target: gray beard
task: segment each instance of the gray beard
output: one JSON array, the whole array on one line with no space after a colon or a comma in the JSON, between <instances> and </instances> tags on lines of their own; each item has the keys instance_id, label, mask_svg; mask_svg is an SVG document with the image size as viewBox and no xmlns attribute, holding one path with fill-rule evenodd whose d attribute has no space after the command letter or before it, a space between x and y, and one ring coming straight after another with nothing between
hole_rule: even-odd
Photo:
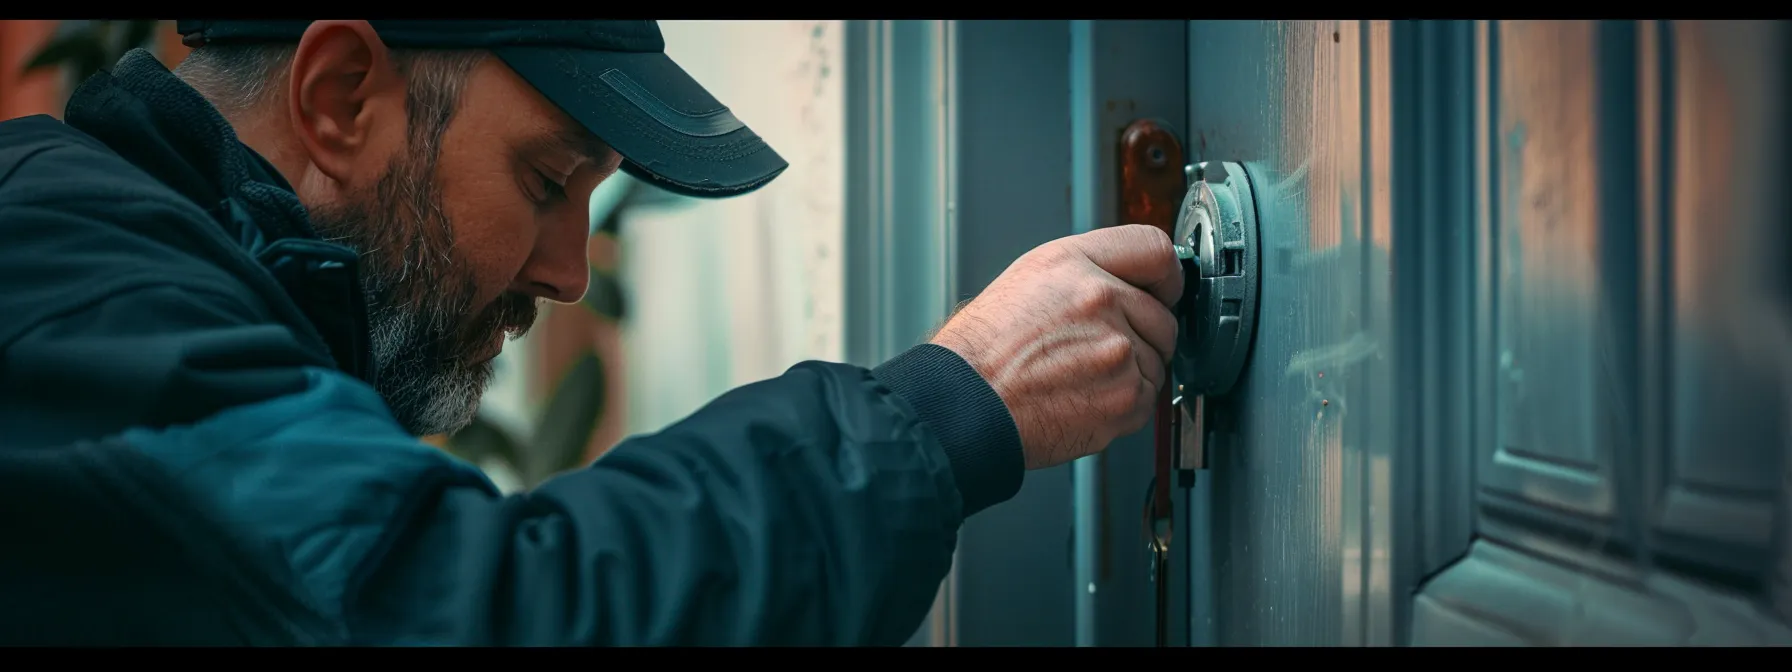
<instances>
[{"instance_id":1,"label":"gray beard","mask_svg":"<svg viewBox=\"0 0 1792 672\"><path fill-rule=\"evenodd\" d=\"M370 311L372 354L377 367L376 388L405 429L416 436L451 433L469 424L476 415L480 400L493 375L493 364L489 361L474 363L445 356L444 332L429 328L430 321L420 311L391 307L381 311ZM370 289L365 291L371 307L375 292Z\"/></svg>"},{"instance_id":2,"label":"gray beard","mask_svg":"<svg viewBox=\"0 0 1792 672\"><path fill-rule=\"evenodd\" d=\"M433 162L414 156L396 161L370 194L357 195L344 204L311 209L312 224L326 239L352 247L361 254L360 278L370 321L372 354L376 367L374 385L399 423L416 436L451 433L471 423L494 372L491 361L473 362L500 330L519 336L535 321L536 305L530 297L507 293L482 310L475 310L477 287L470 274L456 272L451 223L439 207L438 191L426 176L434 174Z\"/></svg>"}]
</instances>

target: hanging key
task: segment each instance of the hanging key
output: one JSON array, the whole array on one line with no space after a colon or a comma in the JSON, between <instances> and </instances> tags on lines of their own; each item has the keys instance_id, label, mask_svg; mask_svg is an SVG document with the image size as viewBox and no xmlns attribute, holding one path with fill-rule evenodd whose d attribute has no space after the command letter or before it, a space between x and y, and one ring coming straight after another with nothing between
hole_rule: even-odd
<instances>
[{"instance_id":1,"label":"hanging key","mask_svg":"<svg viewBox=\"0 0 1792 672\"><path fill-rule=\"evenodd\" d=\"M1205 431L1205 396L1178 396L1173 402L1175 412L1177 429L1176 433L1175 466L1178 487L1186 489L1194 487L1196 471L1208 468L1208 461ZM1182 385L1177 388L1180 394Z\"/></svg>"},{"instance_id":2,"label":"hanging key","mask_svg":"<svg viewBox=\"0 0 1792 672\"><path fill-rule=\"evenodd\" d=\"M1145 507L1148 550L1150 554L1151 564L1148 576L1153 585L1155 608L1155 646L1168 646L1170 592L1169 577L1172 518L1166 501L1161 509L1156 494L1163 479L1153 477Z\"/></svg>"}]
</instances>

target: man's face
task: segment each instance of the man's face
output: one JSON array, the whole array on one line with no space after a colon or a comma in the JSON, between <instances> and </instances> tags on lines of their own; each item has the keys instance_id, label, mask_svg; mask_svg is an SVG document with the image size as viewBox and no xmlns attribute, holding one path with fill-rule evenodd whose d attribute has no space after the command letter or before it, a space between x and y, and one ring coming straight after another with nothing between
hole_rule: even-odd
<instances>
[{"instance_id":1,"label":"man's face","mask_svg":"<svg viewBox=\"0 0 1792 672\"><path fill-rule=\"evenodd\" d=\"M434 148L415 115L403 124L372 125L368 146L397 146L378 178L341 191L338 197L309 207L313 223L322 236L352 245L362 253L362 278L371 320L377 387L403 426L418 435L452 432L471 421L506 335L520 336L535 320L538 301L577 302L589 282L585 256L589 195L599 182L616 170L620 158L590 136L495 57L488 57L471 71L453 117Z\"/></svg>"}]
</instances>

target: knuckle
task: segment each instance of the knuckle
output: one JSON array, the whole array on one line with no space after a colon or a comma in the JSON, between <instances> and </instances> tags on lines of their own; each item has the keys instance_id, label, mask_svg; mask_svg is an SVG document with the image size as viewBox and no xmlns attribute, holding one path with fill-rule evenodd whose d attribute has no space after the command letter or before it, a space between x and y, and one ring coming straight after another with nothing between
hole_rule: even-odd
<instances>
[{"instance_id":1,"label":"knuckle","mask_svg":"<svg viewBox=\"0 0 1792 672\"><path fill-rule=\"evenodd\" d=\"M1120 226L1100 226L1065 239L1066 240L1074 240L1086 242L1092 242L1106 240L1115 236L1117 231L1123 230L1127 226L1124 225Z\"/></svg>"},{"instance_id":2,"label":"knuckle","mask_svg":"<svg viewBox=\"0 0 1792 672\"><path fill-rule=\"evenodd\" d=\"M1051 242L1031 249L1016 258L1009 266L1009 272L1020 271L1038 266L1043 258L1050 254Z\"/></svg>"},{"instance_id":3,"label":"knuckle","mask_svg":"<svg viewBox=\"0 0 1792 672\"><path fill-rule=\"evenodd\" d=\"M1002 278L1008 278L1020 274L1025 274L1040 266L1040 259L1044 253L1043 248L1036 248L1023 254L1015 259L1002 274Z\"/></svg>"},{"instance_id":4,"label":"knuckle","mask_svg":"<svg viewBox=\"0 0 1792 672\"><path fill-rule=\"evenodd\" d=\"M1129 395L1130 408L1136 411L1150 412L1155 398L1156 386L1148 381L1144 381L1131 387Z\"/></svg>"},{"instance_id":5,"label":"knuckle","mask_svg":"<svg viewBox=\"0 0 1792 672\"><path fill-rule=\"evenodd\" d=\"M1087 314L1095 314L1103 312L1115 306L1119 299L1119 291L1110 282L1085 282L1081 287L1076 300L1076 306Z\"/></svg>"},{"instance_id":6,"label":"knuckle","mask_svg":"<svg viewBox=\"0 0 1792 672\"><path fill-rule=\"evenodd\" d=\"M1024 258L1030 258L1032 262L1047 265L1062 262L1072 257L1078 250L1074 236L1050 241L1034 248L1026 254Z\"/></svg>"},{"instance_id":7,"label":"knuckle","mask_svg":"<svg viewBox=\"0 0 1792 672\"><path fill-rule=\"evenodd\" d=\"M1017 260L1015 267L1025 273L1031 275L1049 275L1055 273L1069 260L1070 256L1063 247L1053 247L1033 250Z\"/></svg>"},{"instance_id":8,"label":"knuckle","mask_svg":"<svg viewBox=\"0 0 1792 672\"><path fill-rule=\"evenodd\" d=\"M1141 368L1143 381L1155 388L1163 384L1165 375L1166 361L1161 355L1147 345L1144 351L1138 354L1139 363Z\"/></svg>"},{"instance_id":9,"label":"knuckle","mask_svg":"<svg viewBox=\"0 0 1792 672\"><path fill-rule=\"evenodd\" d=\"M1111 369L1124 367L1132 364L1135 356L1131 340L1124 335L1112 333L1098 340L1095 345L1096 362L1104 369Z\"/></svg>"},{"instance_id":10,"label":"knuckle","mask_svg":"<svg viewBox=\"0 0 1792 672\"><path fill-rule=\"evenodd\" d=\"M1179 334L1181 327L1175 313L1165 306L1154 302L1150 304L1155 317L1151 321L1151 328L1155 331L1153 335L1164 342L1173 343Z\"/></svg>"}]
</instances>

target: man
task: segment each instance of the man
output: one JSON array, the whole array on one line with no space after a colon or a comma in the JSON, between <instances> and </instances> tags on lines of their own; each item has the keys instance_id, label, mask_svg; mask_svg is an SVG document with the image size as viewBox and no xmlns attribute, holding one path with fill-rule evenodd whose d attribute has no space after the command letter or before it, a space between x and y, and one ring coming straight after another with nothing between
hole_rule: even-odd
<instances>
[{"instance_id":1,"label":"man","mask_svg":"<svg viewBox=\"0 0 1792 672\"><path fill-rule=\"evenodd\" d=\"M918 625L948 567L963 518L1014 495L1024 473L1094 453L1147 421L1176 330L1169 310L1183 282L1167 238L1150 227L1123 227L1055 241L1028 253L925 343L875 369L813 362L725 395L664 432L623 442L592 466L507 498L475 469L415 439L468 423L505 335L527 330L540 300L575 302L586 289L587 195L616 169L699 198L744 194L772 180L787 164L667 58L653 22L181 21L192 54L173 74L139 50L73 93L63 122L39 116L0 124L0 526L0 639L24 643L470 644L900 644Z\"/></svg>"}]
</instances>

